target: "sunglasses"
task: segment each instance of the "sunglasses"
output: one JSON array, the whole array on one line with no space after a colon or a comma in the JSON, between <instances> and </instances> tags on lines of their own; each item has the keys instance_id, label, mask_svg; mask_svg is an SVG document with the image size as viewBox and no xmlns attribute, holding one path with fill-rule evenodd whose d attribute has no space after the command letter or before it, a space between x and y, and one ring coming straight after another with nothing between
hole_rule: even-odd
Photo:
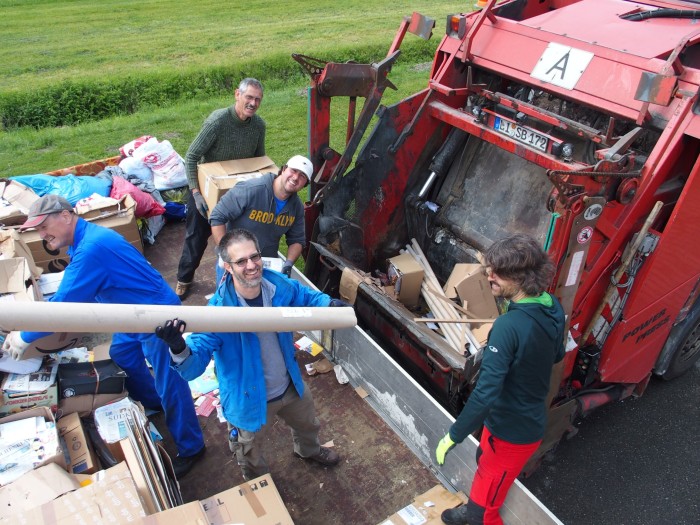
<instances>
[{"instance_id":1,"label":"sunglasses","mask_svg":"<svg viewBox=\"0 0 700 525\"><path fill-rule=\"evenodd\" d=\"M261 253L257 252L248 257L241 258L236 260L230 263L240 268L244 268L247 265L248 261L255 263L259 262L261 259Z\"/></svg>"}]
</instances>

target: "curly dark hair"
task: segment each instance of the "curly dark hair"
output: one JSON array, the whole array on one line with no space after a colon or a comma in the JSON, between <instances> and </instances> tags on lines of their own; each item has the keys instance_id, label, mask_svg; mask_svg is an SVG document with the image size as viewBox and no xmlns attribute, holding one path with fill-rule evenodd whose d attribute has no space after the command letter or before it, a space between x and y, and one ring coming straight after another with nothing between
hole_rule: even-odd
<instances>
[{"instance_id":1,"label":"curly dark hair","mask_svg":"<svg viewBox=\"0 0 700 525\"><path fill-rule=\"evenodd\" d=\"M546 290L554 274L555 268L549 257L534 238L526 234L518 233L494 242L487 250L484 255L484 266L489 267L491 271L500 277L514 281L528 296L537 296Z\"/></svg>"},{"instance_id":2,"label":"curly dark hair","mask_svg":"<svg viewBox=\"0 0 700 525\"><path fill-rule=\"evenodd\" d=\"M250 241L254 243L257 251L260 252L259 243L257 237L251 232L247 230L239 228L235 228L224 235L217 246L217 252L222 258L226 262L230 264L232 263L228 251L228 247L233 244L246 241Z\"/></svg>"}]
</instances>

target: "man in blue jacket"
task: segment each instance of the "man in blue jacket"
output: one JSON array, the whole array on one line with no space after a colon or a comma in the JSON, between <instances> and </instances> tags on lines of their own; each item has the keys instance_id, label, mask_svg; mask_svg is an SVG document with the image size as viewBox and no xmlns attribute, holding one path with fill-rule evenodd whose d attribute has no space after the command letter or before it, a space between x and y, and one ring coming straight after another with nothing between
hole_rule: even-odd
<instances>
[{"instance_id":1,"label":"man in blue jacket","mask_svg":"<svg viewBox=\"0 0 700 525\"><path fill-rule=\"evenodd\" d=\"M564 358L564 337L565 317L560 303L545 290L553 276L554 268L547 255L533 238L524 234L516 234L494 243L486 252L484 266L493 295L510 301L507 312L495 321L484 348L479 379L464 408L436 449L437 463L442 465L450 449L484 424L477 454L477 467L467 505L444 511L441 516L443 522L449 525L502 525L499 510L514 480L541 443L546 425L547 409L545 402L549 389L552 366Z\"/></svg>"},{"instance_id":2,"label":"man in blue jacket","mask_svg":"<svg viewBox=\"0 0 700 525\"><path fill-rule=\"evenodd\" d=\"M311 392L304 384L295 355L292 332L193 333L184 340L185 321L177 319L168 321L155 332L168 344L174 368L188 381L200 376L213 356L219 381L221 404L226 421L238 430L238 443L232 447L245 479L249 480L270 472L262 451L263 433L268 422L277 415L291 428L294 444L294 453L299 457L328 466L337 465L340 456L331 449L320 446L318 435L319 425ZM331 298L327 295L310 289L280 273L263 268L262 257L257 239L251 232L241 229L233 229L224 235L219 244L219 251L227 274L209 303L210 306L240 307L301 307L348 306L344 302Z\"/></svg>"},{"instance_id":3,"label":"man in blue jacket","mask_svg":"<svg viewBox=\"0 0 700 525\"><path fill-rule=\"evenodd\" d=\"M35 228L50 250L58 250L67 246L70 260L58 290L49 300L53 302L92 302L118 304L142 304L181 305L180 301L168 284L136 248L117 232L86 221L73 213L73 208L67 200L57 195L45 195L33 203L22 229ZM166 345L153 334L131 333L114 333L109 355L128 375L126 385L130 396L149 408L163 407L167 424L177 447L178 455L173 462L176 475L180 477L187 473L205 451L203 436L194 408L189 385L171 368ZM11 332L3 345L4 350L18 360L33 341L50 334L39 332ZM145 359L152 365L155 377L149 371Z\"/></svg>"}]
</instances>

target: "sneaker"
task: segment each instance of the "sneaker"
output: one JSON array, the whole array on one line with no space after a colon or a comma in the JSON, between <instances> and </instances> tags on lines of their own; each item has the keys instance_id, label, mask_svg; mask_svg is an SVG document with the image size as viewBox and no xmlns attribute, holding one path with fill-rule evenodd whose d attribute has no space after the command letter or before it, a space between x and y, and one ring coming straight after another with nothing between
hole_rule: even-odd
<instances>
[{"instance_id":1,"label":"sneaker","mask_svg":"<svg viewBox=\"0 0 700 525\"><path fill-rule=\"evenodd\" d=\"M317 454L307 457L303 457L295 452L295 455L300 458L305 460L314 461L325 466L333 466L339 463L340 457L338 453L331 449L326 447L322 446Z\"/></svg>"},{"instance_id":2,"label":"sneaker","mask_svg":"<svg viewBox=\"0 0 700 525\"><path fill-rule=\"evenodd\" d=\"M188 293L191 285L191 281L190 283L185 283L178 281L176 285L175 292L177 296L181 299L184 299Z\"/></svg>"},{"instance_id":3,"label":"sneaker","mask_svg":"<svg viewBox=\"0 0 700 525\"><path fill-rule=\"evenodd\" d=\"M190 456L181 456L178 454L172 461L174 472L177 479L183 477L191 470L194 465L204 454L206 450L205 445L198 452Z\"/></svg>"},{"instance_id":4,"label":"sneaker","mask_svg":"<svg viewBox=\"0 0 700 525\"><path fill-rule=\"evenodd\" d=\"M441 517L442 521L447 525L468 525L467 516L468 516L467 505L465 504L452 509L448 509L442 512Z\"/></svg>"}]
</instances>

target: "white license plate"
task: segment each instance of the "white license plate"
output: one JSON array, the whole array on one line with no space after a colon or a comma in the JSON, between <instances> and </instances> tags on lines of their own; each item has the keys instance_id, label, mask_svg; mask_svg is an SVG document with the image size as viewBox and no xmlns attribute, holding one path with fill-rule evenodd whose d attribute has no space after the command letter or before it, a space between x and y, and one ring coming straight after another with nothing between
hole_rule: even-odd
<instances>
[{"instance_id":1,"label":"white license plate","mask_svg":"<svg viewBox=\"0 0 700 525\"><path fill-rule=\"evenodd\" d=\"M546 152L548 143L548 138L545 136L536 132L531 129L520 126L514 123L496 116L494 122L494 129L519 141L541 151Z\"/></svg>"}]
</instances>

